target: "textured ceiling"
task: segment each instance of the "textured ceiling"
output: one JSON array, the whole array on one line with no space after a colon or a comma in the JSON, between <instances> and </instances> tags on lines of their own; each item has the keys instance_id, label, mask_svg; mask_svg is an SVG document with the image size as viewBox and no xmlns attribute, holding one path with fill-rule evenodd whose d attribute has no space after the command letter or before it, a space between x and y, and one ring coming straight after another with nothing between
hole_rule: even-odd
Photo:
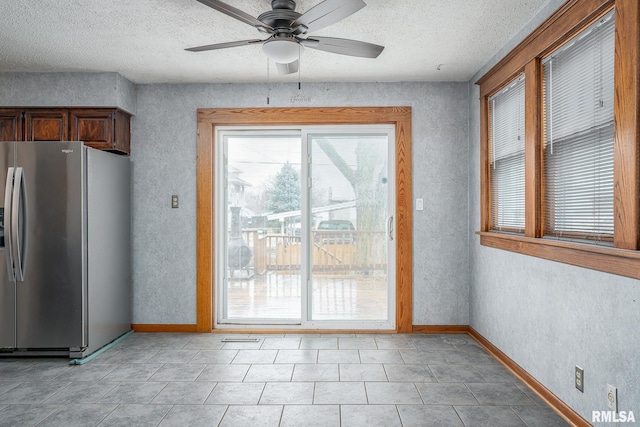
<instances>
[{"instance_id":1,"label":"textured ceiling","mask_svg":"<svg viewBox=\"0 0 640 427\"><path fill-rule=\"evenodd\" d=\"M187 47L238 40L264 38L256 29L192 0L3 0L0 9L0 72L117 72L135 83L242 82L267 82L267 60L259 45L196 53L183 51ZM384 45L385 49L377 59L355 58L307 49L302 53L300 79L304 82L375 81L467 81L549 1L543 0L365 0L367 6L349 17L312 35L348 38ZM270 8L270 0L226 0L227 3L256 17ZM271 64L270 81L298 81L298 75L279 76ZM321 0L298 0L296 10L302 14Z\"/></svg>"}]
</instances>

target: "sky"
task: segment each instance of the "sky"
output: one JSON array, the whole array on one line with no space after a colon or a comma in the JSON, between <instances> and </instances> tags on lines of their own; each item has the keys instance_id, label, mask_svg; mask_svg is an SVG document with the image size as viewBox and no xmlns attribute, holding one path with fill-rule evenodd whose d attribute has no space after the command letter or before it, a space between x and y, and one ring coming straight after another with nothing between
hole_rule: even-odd
<instances>
[{"instance_id":1,"label":"sky","mask_svg":"<svg viewBox=\"0 0 640 427\"><path fill-rule=\"evenodd\" d=\"M228 167L241 171L239 178L249 183L251 187L245 188L245 193L260 193L279 171L284 163L289 162L299 173L301 169L302 146L300 131L276 131L266 136L264 130L259 134L246 132L242 135L228 135L226 139L227 145ZM345 201L354 200L355 196L351 186L327 156L317 145L312 143L311 148L313 160L312 169L313 185L315 190L327 194L331 191L332 200ZM381 150L381 157L386 149L386 137L369 135L365 136L323 135L323 138L328 138L351 167L356 170L356 163L355 147L358 141L365 137L372 145L372 149Z\"/></svg>"}]
</instances>

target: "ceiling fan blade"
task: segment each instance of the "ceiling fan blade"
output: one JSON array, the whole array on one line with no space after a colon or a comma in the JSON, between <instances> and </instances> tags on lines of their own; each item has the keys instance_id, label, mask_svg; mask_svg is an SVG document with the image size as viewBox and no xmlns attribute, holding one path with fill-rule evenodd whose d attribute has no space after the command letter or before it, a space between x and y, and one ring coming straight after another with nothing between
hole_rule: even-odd
<instances>
[{"instance_id":1,"label":"ceiling fan blade","mask_svg":"<svg viewBox=\"0 0 640 427\"><path fill-rule=\"evenodd\" d=\"M365 42L355 40L327 37L314 37L306 39L299 39L299 41L303 46L314 49L344 55L368 58L374 58L378 57L385 47Z\"/></svg>"},{"instance_id":2,"label":"ceiling fan blade","mask_svg":"<svg viewBox=\"0 0 640 427\"><path fill-rule=\"evenodd\" d=\"M240 21L255 27L259 29L263 29L268 31L273 31L272 27L263 23L256 18L243 11L238 9L223 2L218 0L196 0L201 3Z\"/></svg>"},{"instance_id":3,"label":"ceiling fan blade","mask_svg":"<svg viewBox=\"0 0 640 427\"><path fill-rule=\"evenodd\" d=\"M294 28L301 25L307 28L302 33L312 32L324 28L349 16L367 5L361 0L325 0L312 8L300 16L290 27Z\"/></svg>"},{"instance_id":4,"label":"ceiling fan blade","mask_svg":"<svg viewBox=\"0 0 640 427\"><path fill-rule=\"evenodd\" d=\"M276 63L276 66L279 74L283 75L295 73L298 71L299 67L299 60L286 64L282 63Z\"/></svg>"},{"instance_id":5,"label":"ceiling fan blade","mask_svg":"<svg viewBox=\"0 0 640 427\"><path fill-rule=\"evenodd\" d=\"M215 50L228 48L242 46L252 44L261 43L264 41L256 38L251 40L246 40L231 42L213 44L195 47L184 49L192 52L197 52Z\"/></svg>"}]
</instances>

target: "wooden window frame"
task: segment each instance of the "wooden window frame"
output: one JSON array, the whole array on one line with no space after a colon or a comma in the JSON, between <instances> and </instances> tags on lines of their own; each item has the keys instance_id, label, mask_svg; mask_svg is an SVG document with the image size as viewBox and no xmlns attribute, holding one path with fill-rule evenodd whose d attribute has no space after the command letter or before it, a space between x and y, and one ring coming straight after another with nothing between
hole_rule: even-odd
<instances>
[{"instance_id":1,"label":"wooden window frame","mask_svg":"<svg viewBox=\"0 0 640 427\"><path fill-rule=\"evenodd\" d=\"M199 109L197 113L197 139L196 180L197 198L196 202L197 230L196 262L197 266L196 319L196 331L209 333L213 328L213 284L213 253L214 229L213 225L214 177L214 142L216 126L263 126L377 124L395 124L395 158L396 194L395 229L396 259L396 333L410 333L412 329L412 195L411 134L411 107L350 107L314 108Z\"/></svg>"},{"instance_id":2,"label":"wooden window frame","mask_svg":"<svg viewBox=\"0 0 640 427\"><path fill-rule=\"evenodd\" d=\"M481 212L479 237L482 245L624 276L640 279L640 5L637 0L568 0L554 13L497 64L475 83L480 86L480 194ZM544 188L542 138L543 109L542 90L542 59L615 6L614 108L614 225L613 248L566 241L543 239L543 216L542 212ZM525 236L509 235L490 230L491 206L488 106L488 98L522 71L525 76Z\"/></svg>"}]
</instances>

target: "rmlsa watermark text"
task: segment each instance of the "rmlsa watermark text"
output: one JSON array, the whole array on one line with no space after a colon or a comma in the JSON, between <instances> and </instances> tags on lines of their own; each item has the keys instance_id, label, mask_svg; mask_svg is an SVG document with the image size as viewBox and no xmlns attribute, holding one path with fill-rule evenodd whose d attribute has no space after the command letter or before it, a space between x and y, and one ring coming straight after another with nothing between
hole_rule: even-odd
<instances>
[{"instance_id":1,"label":"rmlsa watermark text","mask_svg":"<svg viewBox=\"0 0 640 427\"><path fill-rule=\"evenodd\" d=\"M637 422L633 411L622 411L618 412L610 411L592 411L592 422L602 422L606 423L623 422Z\"/></svg>"}]
</instances>

